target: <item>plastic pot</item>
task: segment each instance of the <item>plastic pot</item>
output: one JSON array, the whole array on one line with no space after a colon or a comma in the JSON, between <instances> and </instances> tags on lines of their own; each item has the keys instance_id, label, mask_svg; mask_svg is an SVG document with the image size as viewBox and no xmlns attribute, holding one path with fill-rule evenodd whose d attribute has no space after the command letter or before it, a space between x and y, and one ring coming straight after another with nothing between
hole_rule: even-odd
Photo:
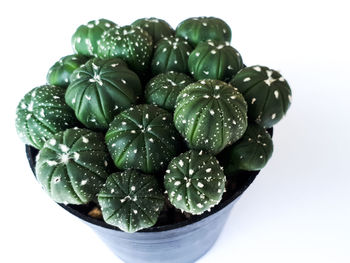
<instances>
[{"instance_id":1,"label":"plastic pot","mask_svg":"<svg viewBox=\"0 0 350 263\"><path fill-rule=\"evenodd\" d=\"M201 215L192 217L185 221L171 225L157 226L142 230L138 232L130 234L122 231L118 228L107 224L100 220L87 216L86 210L83 206L59 204L63 209L76 216L92 228L105 243L114 253L114 254L127 263L189 263L193 262L205 254L214 244L227 220L231 210L241 195L255 179L259 171L247 173L247 177L243 184L236 190L234 194L227 199L222 201L209 212L206 212ZM26 153L31 169L35 174L35 158L38 152L35 148L26 145ZM272 130L268 131L272 134Z\"/></svg>"}]
</instances>

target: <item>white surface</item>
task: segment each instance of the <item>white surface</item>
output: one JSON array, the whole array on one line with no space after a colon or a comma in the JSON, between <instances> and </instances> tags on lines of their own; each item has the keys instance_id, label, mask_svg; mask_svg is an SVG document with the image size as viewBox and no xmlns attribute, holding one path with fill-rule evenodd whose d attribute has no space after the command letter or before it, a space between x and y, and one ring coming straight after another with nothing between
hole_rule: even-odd
<instances>
[{"instance_id":1,"label":"white surface","mask_svg":"<svg viewBox=\"0 0 350 263\"><path fill-rule=\"evenodd\" d=\"M240 200L232 212L223 233L213 248L199 263L220 262L238 262L242 263L261 262L350 262L349 248L350 238L350 173L347 166L350 160L349 123L350 101L350 46L349 29L350 21L346 1L225 1L216 0L207 3L190 1L157 2L143 1L62 1L2 1L0 5L1 33L1 138L1 214L0 218L1 262L120 262L104 245L90 229L52 202L41 189L34 179L25 158L24 147L17 137L14 126L15 108L23 95L33 87L44 84L47 70L60 57L71 53L70 38L77 26L90 20L103 17L114 21L119 24L128 24L140 17L154 16L166 19L174 27L181 21L189 16L212 15L223 19L232 27L232 45L240 51L246 65L261 64L280 70L293 89L293 103L286 117L275 127L274 134L275 151L272 159Z\"/></svg>"}]
</instances>

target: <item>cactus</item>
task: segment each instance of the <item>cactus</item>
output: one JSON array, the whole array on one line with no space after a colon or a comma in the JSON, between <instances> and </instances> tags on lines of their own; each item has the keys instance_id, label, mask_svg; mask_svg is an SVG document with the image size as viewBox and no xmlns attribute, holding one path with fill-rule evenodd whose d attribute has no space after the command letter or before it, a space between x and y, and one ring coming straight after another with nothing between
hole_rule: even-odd
<instances>
[{"instance_id":1,"label":"cactus","mask_svg":"<svg viewBox=\"0 0 350 263\"><path fill-rule=\"evenodd\" d=\"M238 140L244 133L247 127L247 105L242 95L230 85L224 82L217 80L203 80L188 85L178 96L174 116L175 126L180 133L187 141L191 149L205 150L211 153L215 154L219 153L222 149Z\"/></svg>"},{"instance_id":2,"label":"cactus","mask_svg":"<svg viewBox=\"0 0 350 263\"><path fill-rule=\"evenodd\" d=\"M232 175L238 170L253 171L261 170L265 166L272 155L273 149L273 143L271 137L267 131L263 127L253 122L249 123L248 127L245 133L241 139L232 145L229 146L222 151L218 157L218 159L223 166L224 167L224 171L227 176Z\"/></svg>"},{"instance_id":3,"label":"cactus","mask_svg":"<svg viewBox=\"0 0 350 263\"><path fill-rule=\"evenodd\" d=\"M223 42L231 42L231 30L229 26L222 20L218 18L212 17L192 17L194 18L189 18L183 21L177 26L176 31L176 35L184 38L189 41L194 48L199 42L204 41L211 40Z\"/></svg>"},{"instance_id":4,"label":"cactus","mask_svg":"<svg viewBox=\"0 0 350 263\"><path fill-rule=\"evenodd\" d=\"M71 41L73 49L75 53L87 56L96 56L98 50L99 42L103 33L112 27L117 26L114 22L104 19L98 19L100 20L89 21L86 25L82 25L78 27L78 28L73 35Z\"/></svg>"},{"instance_id":5,"label":"cactus","mask_svg":"<svg viewBox=\"0 0 350 263\"><path fill-rule=\"evenodd\" d=\"M98 58L95 58L90 60L79 69L75 70L71 77L71 83L67 89L65 97L67 104L74 109L76 115L79 121L87 127L91 129L100 131L107 130L110 122L112 121L116 114L136 103L137 99L142 93L142 89L140 80L134 71L129 70L124 62L117 58L107 59L103 60Z\"/></svg>"},{"instance_id":6,"label":"cactus","mask_svg":"<svg viewBox=\"0 0 350 263\"><path fill-rule=\"evenodd\" d=\"M98 192L102 187L108 175L108 162L110 159L108 152L103 140L103 135L86 129L72 128L56 134L47 141L39 153L36 166L36 175L38 180L52 199L59 203L72 204L85 204L95 199Z\"/></svg>"},{"instance_id":7,"label":"cactus","mask_svg":"<svg viewBox=\"0 0 350 263\"><path fill-rule=\"evenodd\" d=\"M165 37L169 37L174 35L175 33L174 29L165 21L157 18L152 17L150 18L142 18L137 20L132 23L132 26L137 26L141 28L149 34L152 38L154 43Z\"/></svg>"},{"instance_id":8,"label":"cactus","mask_svg":"<svg viewBox=\"0 0 350 263\"><path fill-rule=\"evenodd\" d=\"M162 39L156 43L153 58L151 64L152 72L153 76L161 73L165 73L169 71L174 71L184 73L188 73L188 59L192 49L191 45L185 40L181 38L177 37L168 37Z\"/></svg>"},{"instance_id":9,"label":"cactus","mask_svg":"<svg viewBox=\"0 0 350 263\"><path fill-rule=\"evenodd\" d=\"M77 54L73 55L70 55L63 57L50 68L46 78L48 83L48 84L53 85L59 86L66 87L69 85L70 81L70 77L73 71L78 68L83 64L86 63L89 58L85 56Z\"/></svg>"},{"instance_id":10,"label":"cactus","mask_svg":"<svg viewBox=\"0 0 350 263\"><path fill-rule=\"evenodd\" d=\"M201 151L190 150L177 156L170 162L164 178L164 183L170 202L177 208L192 214L201 214L220 202L224 191L226 178L223 172L223 170L216 158Z\"/></svg>"},{"instance_id":11,"label":"cactus","mask_svg":"<svg viewBox=\"0 0 350 263\"><path fill-rule=\"evenodd\" d=\"M98 51L98 57L102 58L106 58L117 57L123 59L128 65L132 70L140 74L147 70L151 59L153 49L153 45L152 38L147 32L138 27L130 26L126 26L122 27L116 27L112 28L104 33L101 40Z\"/></svg>"},{"instance_id":12,"label":"cactus","mask_svg":"<svg viewBox=\"0 0 350 263\"><path fill-rule=\"evenodd\" d=\"M248 116L251 121L255 121L262 126L267 128L271 127L281 120L286 113L291 103L291 90L287 82L280 73L267 67L255 65L257 66L247 67L243 69L229 82L242 93L248 104Z\"/></svg>"},{"instance_id":13,"label":"cactus","mask_svg":"<svg viewBox=\"0 0 350 263\"><path fill-rule=\"evenodd\" d=\"M16 110L16 129L19 136L23 142L36 148L41 149L47 139L48 139L56 133L75 126L77 123L74 113L64 101L65 88L48 85L44 85L33 89L25 95L23 99L19 103Z\"/></svg>"},{"instance_id":14,"label":"cactus","mask_svg":"<svg viewBox=\"0 0 350 263\"><path fill-rule=\"evenodd\" d=\"M227 43L217 43L210 40L208 41L199 43L189 56L188 63L189 69L191 73L196 80L205 79L216 79L225 81L229 81L239 70L243 68L243 62L240 53L226 42Z\"/></svg>"},{"instance_id":15,"label":"cactus","mask_svg":"<svg viewBox=\"0 0 350 263\"><path fill-rule=\"evenodd\" d=\"M145 99L148 104L152 104L160 107L165 109L169 111L174 111L177 97L180 92L188 85L194 81L188 76L184 74L175 72L169 72L164 74L160 74L151 79L148 83L145 89Z\"/></svg>"},{"instance_id":16,"label":"cactus","mask_svg":"<svg viewBox=\"0 0 350 263\"><path fill-rule=\"evenodd\" d=\"M105 185L98 194L98 201L101 207L103 217L106 223L119 227L123 231L131 233L145 228L153 226L156 222L164 203L164 197L155 177L151 175L145 175L135 170L125 170L127 171L112 174L108 177Z\"/></svg>"},{"instance_id":17,"label":"cactus","mask_svg":"<svg viewBox=\"0 0 350 263\"><path fill-rule=\"evenodd\" d=\"M171 120L172 118L171 114L164 110L155 106L146 104L144 105L138 105L120 113L115 118L111 124L105 138L109 151L116 166L120 169L138 169L145 173L154 173L161 172L172 158L177 155L179 145L178 140L178 135L174 126Z\"/></svg>"}]
</instances>

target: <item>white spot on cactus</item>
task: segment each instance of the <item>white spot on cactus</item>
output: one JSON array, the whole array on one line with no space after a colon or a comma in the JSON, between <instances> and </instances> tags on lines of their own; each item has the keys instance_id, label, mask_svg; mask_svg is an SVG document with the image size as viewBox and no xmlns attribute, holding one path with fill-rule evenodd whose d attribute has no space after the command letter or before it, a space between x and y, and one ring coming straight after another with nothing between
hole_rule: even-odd
<instances>
[{"instance_id":1,"label":"white spot on cactus","mask_svg":"<svg viewBox=\"0 0 350 263\"><path fill-rule=\"evenodd\" d=\"M262 159L263 159L263 155L260 155L259 158Z\"/></svg>"},{"instance_id":2,"label":"white spot on cactus","mask_svg":"<svg viewBox=\"0 0 350 263\"><path fill-rule=\"evenodd\" d=\"M178 186L182 183L180 181L176 181L174 184L176 186Z\"/></svg>"},{"instance_id":3,"label":"white spot on cactus","mask_svg":"<svg viewBox=\"0 0 350 263\"><path fill-rule=\"evenodd\" d=\"M279 96L279 92L276 90L275 89L274 94L274 95L277 100Z\"/></svg>"},{"instance_id":4,"label":"white spot on cactus","mask_svg":"<svg viewBox=\"0 0 350 263\"><path fill-rule=\"evenodd\" d=\"M261 72L261 67L257 66L256 66L252 68L255 69L253 70L260 72Z\"/></svg>"},{"instance_id":5,"label":"white spot on cactus","mask_svg":"<svg viewBox=\"0 0 350 263\"><path fill-rule=\"evenodd\" d=\"M84 184L85 186L88 181L88 179L84 179L86 180L82 180L80 184L81 185L83 186Z\"/></svg>"},{"instance_id":6,"label":"white spot on cactus","mask_svg":"<svg viewBox=\"0 0 350 263\"><path fill-rule=\"evenodd\" d=\"M254 104L256 100L256 98L252 98L251 103L252 104Z\"/></svg>"},{"instance_id":7,"label":"white spot on cactus","mask_svg":"<svg viewBox=\"0 0 350 263\"><path fill-rule=\"evenodd\" d=\"M72 104L73 104L77 101L76 100L74 97L72 100Z\"/></svg>"},{"instance_id":8,"label":"white spot on cactus","mask_svg":"<svg viewBox=\"0 0 350 263\"><path fill-rule=\"evenodd\" d=\"M27 110L30 112L34 111L33 110L33 106L34 102L32 101L31 101L28 106Z\"/></svg>"},{"instance_id":9,"label":"white spot on cactus","mask_svg":"<svg viewBox=\"0 0 350 263\"><path fill-rule=\"evenodd\" d=\"M210 112L211 115L213 116L215 114L214 110L211 109Z\"/></svg>"},{"instance_id":10,"label":"white spot on cactus","mask_svg":"<svg viewBox=\"0 0 350 263\"><path fill-rule=\"evenodd\" d=\"M133 213L136 214L139 212L137 210L133 210Z\"/></svg>"},{"instance_id":11,"label":"white spot on cactus","mask_svg":"<svg viewBox=\"0 0 350 263\"><path fill-rule=\"evenodd\" d=\"M52 138L52 139L49 140L49 144L53 146L57 145L56 144L56 140Z\"/></svg>"},{"instance_id":12,"label":"white spot on cactus","mask_svg":"<svg viewBox=\"0 0 350 263\"><path fill-rule=\"evenodd\" d=\"M212 54L216 54L216 50L211 50L210 54L211 53Z\"/></svg>"},{"instance_id":13,"label":"white spot on cactus","mask_svg":"<svg viewBox=\"0 0 350 263\"><path fill-rule=\"evenodd\" d=\"M292 96L290 95L288 95L289 102L291 103L292 101Z\"/></svg>"},{"instance_id":14,"label":"white spot on cactus","mask_svg":"<svg viewBox=\"0 0 350 263\"><path fill-rule=\"evenodd\" d=\"M278 80L282 82L286 81L285 80L284 77L281 76Z\"/></svg>"},{"instance_id":15,"label":"white spot on cactus","mask_svg":"<svg viewBox=\"0 0 350 263\"><path fill-rule=\"evenodd\" d=\"M249 77L247 77L243 79L243 82L247 82L251 80L251 78Z\"/></svg>"},{"instance_id":16,"label":"white spot on cactus","mask_svg":"<svg viewBox=\"0 0 350 263\"><path fill-rule=\"evenodd\" d=\"M79 160L80 154L76 152L74 152L73 157L74 155L74 159L75 161Z\"/></svg>"},{"instance_id":17,"label":"white spot on cactus","mask_svg":"<svg viewBox=\"0 0 350 263\"><path fill-rule=\"evenodd\" d=\"M149 118L149 114L147 113L145 116L146 120L147 119Z\"/></svg>"},{"instance_id":18,"label":"white spot on cactus","mask_svg":"<svg viewBox=\"0 0 350 263\"><path fill-rule=\"evenodd\" d=\"M271 115L271 119L275 119L276 117L276 113L274 113Z\"/></svg>"},{"instance_id":19,"label":"white spot on cactus","mask_svg":"<svg viewBox=\"0 0 350 263\"><path fill-rule=\"evenodd\" d=\"M210 173L212 169L211 168L207 168L206 171L206 173Z\"/></svg>"},{"instance_id":20,"label":"white spot on cactus","mask_svg":"<svg viewBox=\"0 0 350 263\"><path fill-rule=\"evenodd\" d=\"M58 96L53 96L53 99L60 99L60 97Z\"/></svg>"},{"instance_id":21,"label":"white spot on cactus","mask_svg":"<svg viewBox=\"0 0 350 263\"><path fill-rule=\"evenodd\" d=\"M209 95L204 95L203 97L207 99L208 97L209 99Z\"/></svg>"},{"instance_id":22,"label":"white spot on cactus","mask_svg":"<svg viewBox=\"0 0 350 263\"><path fill-rule=\"evenodd\" d=\"M89 141L89 139L83 136L82 139L83 143L88 143Z\"/></svg>"},{"instance_id":23,"label":"white spot on cactus","mask_svg":"<svg viewBox=\"0 0 350 263\"><path fill-rule=\"evenodd\" d=\"M273 71L269 70L266 70L266 73L268 78L265 80L264 81L268 86L272 86L270 85L275 81L277 80L273 78L272 77Z\"/></svg>"},{"instance_id":24,"label":"white spot on cactus","mask_svg":"<svg viewBox=\"0 0 350 263\"><path fill-rule=\"evenodd\" d=\"M40 116L44 118L45 116L44 109L41 109L40 112Z\"/></svg>"},{"instance_id":25,"label":"white spot on cactus","mask_svg":"<svg viewBox=\"0 0 350 263\"><path fill-rule=\"evenodd\" d=\"M209 75L209 71L204 71L203 69L203 73L206 75Z\"/></svg>"},{"instance_id":26,"label":"white spot on cactus","mask_svg":"<svg viewBox=\"0 0 350 263\"><path fill-rule=\"evenodd\" d=\"M223 191L220 189L219 188L217 192L220 193Z\"/></svg>"},{"instance_id":27,"label":"white spot on cactus","mask_svg":"<svg viewBox=\"0 0 350 263\"><path fill-rule=\"evenodd\" d=\"M104 164L106 168L108 165L108 163L105 159Z\"/></svg>"},{"instance_id":28,"label":"white spot on cactus","mask_svg":"<svg viewBox=\"0 0 350 263\"><path fill-rule=\"evenodd\" d=\"M235 98L236 100L236 96L232 95L234 96L229 97L234 100Z\"/></svg>"},{"instance_id":29,"label":"white spot on cactus","mask_svg":"<svg viewBox=\"0 0 350 263\"><path fill-rule=\"evenodd\" d=\"M199 52L196 52L195 55L196 56L198 57L200 54Z\"/></svg>"},{"instance_id":30,"label":"white spot on cactus","mask_svg":"<svg viewBox=\"0 0 350 263\"><path fill-rule=\"evenodd\" d=\"M131 186L131 191L135 191L136 187L135 186Z\"/></svg>"},{"instance_id":31,"label":"white spot on cactus","mask_svg":"<svg viewBox=\"0 0 350 263\"><path fill-rule=\"evenodd\" d=\"M129 131L133 134L135 134L137 132L134 130Z\"/></svg>"},{"instance_id":32,"label":"white spot on cactus","mask_svg":"<svg viewBox=\"0 0 350 263\"><path fill-rule=\"evenodd\" d=\"M184 163L181 159L178 163L180 166L181 167L183 167ZM169 170L169 172L170 172L170 171Z\"/></svg>"},{"instance_id":33,"label":"white spot on cactus","mask_svg":"<svg viewBox=\"0 0 350 263\"><path fill-rule=\"evenodd\" d=\"M198 182L197 185L199 188L203 188L205 186L200 182Z\"/></svg>"},{"instance_id":34,"label":"white spot on cactus","mask_svg":"<svg viewBox=\"0 0 350 263\"><path fill-rule=\"evenodd\" d=\"M186 121L187 120L182 120L182 124L183 122L185 125Z\"/></svg>"},{"instance_id":35,"label":"white spot on cactus","mask_svg":"<svg viewBox=\"0 0 350 263\"><path fill-rule=\"evenodd\" d=\"M189 169L189 175L191 175L195 172L194 171L193 169Z\"/></svg>"},{"instance_id":36,"label":"white spot on cactus","mask_svg":"<svg viewBox=\"0 0 350 263\"><path fill-rule=\"evenodd\" d=\"M64 151L66 154L69 150L69 147L68 147L65 145L64 144L60 144L59 147L63 153Z\"/></svg>"},{"instance_id":37,"label":"white spot on cactus","mask_svg":"<svg viewBox=\"0 0 350 263\"><path fill-rule=\"evenodd\" d=\"M125 81L127 80L122 79L121 78L121 82L124 84L128 83Z\"/></svg>"},{"instance_id":38,"label":"white spot on cactus","mask_svg":"<svg viewBox=\"0 0 350 263\"><path fill-rule=\"evenodd\" d=\"M150 138L149 140L152 144L154 142L153 138Z\"/></svg>"},{"instance_id":39,"label":"white spot on cactus","mask_svg":"<svg viewBox=\"0 0 350 263\"><path fill-rule=\"evenodd\" d=\"M197 203L197 207L199 208L203 208L203 205L201 203Z\"/></svg>"},{"instance_id":40,"label":"white spot on cactus","mask_svg":"<svg viewBox=\"0 0 350 263\"><path fill-rule=\"evenodd\" d=\"M177 201L181 201L182 199L182 195L179 194L177 197Z\"/></svg>"},{"instance_id":41,"label":"white spot on cactus","mask_svg":"<svg viewBox=\"0 0 350 263\"><path fill-rule=\"evenodd\" d=\"M45 162L50 166L54 166L58 164L56 161L48 160Z\"/></svg>"},{"instance_id":42,"label":"white spot on cactus","mask_svg":"<svg viewBox=\"0 0 350 263\"><path fill-rule=\"evenodd\" d=\"M113 187L110 192L111 192L112 195L115 191L115 189Z\"/></svg>"},{"instance_id":43,"label":"white spot on cactus","mask_svg":"<svg viewBox=\"0 0 350 263\"><path fill-rule=\"evenodd\" d=\"M69 155L67 153L63 153L65 154L60 155L60 159L61 163L67 164L69 160Z\"/></svg>"},{"instance_id":44,"label":"white spot on cactus","mask_svg":"<svg viewBox=\"0 0 350 263\"><path fill-rule=\"evenodd\" d=\"M91 96L85 95L85 98L90 101L91 100ZM91 79L90 78L90 80L91 80Z\"/></svg>"},{"instance_id":45,"label":"white spot on cactus","mask_svg":"<svg viewBox=\"0 0 350 263\"><path fill-rule=\"evenodd\" d=\"M22 109L26 109L26 104L25 103L21 103L21 107Z\"/></svg>"}]
</instances>

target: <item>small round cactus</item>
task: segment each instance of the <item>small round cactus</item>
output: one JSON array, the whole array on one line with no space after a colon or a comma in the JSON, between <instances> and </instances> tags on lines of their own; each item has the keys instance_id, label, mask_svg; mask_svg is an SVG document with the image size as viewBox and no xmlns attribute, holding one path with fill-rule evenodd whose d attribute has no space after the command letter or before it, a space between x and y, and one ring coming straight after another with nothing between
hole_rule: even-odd
<instances>
[{"instance_id":1,"label":"small round cactus","mask_svg":"<svg viewBox=\"0 0 350 263\"><path fill-rule=\"evenodd\" d=\"M44 85L33 89L25 95L23 99L18 104L16 112L16 129L19 136L23 142L36 148L41 149L47 139L48 139L56 133L75 126L77 123L74 113L70 107L66 104L64 99L65 93L65 88L48 85Z\"/></svg>"},{"instance_id":2,"label":"small round cactus","mask_svg":"<svg viewBox=\"0 0 350 263\"><path fill-rule=\"evenodd\" d=\"M85 204L95 199L97 194L102 187L108 175L108 162L110 159L106 146L103 140L103 135L86 129L72 128L56 134L48 140L40 151L37 157L36 174L38 180L52 199L59 203L72 204Z\"/></svg>"},{"instance_id":3,"label":"small round cactus","mask_svg":"<svg viewBox=\"0 0 350 263\"><path fill-rule=\"evenodd\" d=\"M47 80L48 84L53 85L64 87L68 86L70 82L70 77L73 71L78 68L83 64L87 62L89 58L85 56L77 54L73 54L75 55L70 55L63 57L50 68L47 75Z\"/></svg>"},{"instance_id":4,"label":"small round cactus","mask_svg":"<svg viewBox=\"0 0 350 263\"><path fill-rule=\"evenodd\" d=\"M127 171L112 174L108 177L104 187L101 190L98 195L98 201L101 207L103 217L106 223L119 227L123 231L132 233L145 228L153 226L156 223L164 203L164 198L160 187L155 177L151 175L145 175L135 170L125 170Z\"/></svg>"},{"instance_id":5,"label":"small round cactus","mask_svg":"<svg viewBox=\"0 0 350 263\"><path fill-rule=\"evenodd\" d=\"M104 19L100 19L98 20L90 21L85 25L80 25L73 35L71 41L73 49L75 53L80 54L87 56L96 56L98 50L99 42L103 33L112 27L117 26L114 22Z\"/></svg>"},{"instance_id":6,"label":"small round cactus","mask_svg":"<svg viewBox=\"0 0 350 263\"><path fill-rule=\"evenodd\" d=\"M161 39L155 46L155 49L151 65L153 76L161 73L165 73L169 71L174 71L184 73L188 73L188 60L189 56L192 51L192 47L187 41L182 38L176 37L169 37Z\"/></svg>"},{"instance_id":7,"label":"small round cactus","mask_svg":"<svg viewBox=\"0 0 350 263\"><path fill-rule=\"evenodd\" d=\"M137 20L132 23L133 26L137 26L141 28L148 33L152 38L154 43L165 37L169 37L174 35L175 33L174 29L165 21L157 18L152 17L150 18L142 18Z\"/></svg>"},{"instance_id":8,"label":"small round cactus","mask_svg":"<svg viewBox=\"0 0 350 263\"><path fill-rule=\"evenodd\" d=\"M71 77L71 83L67 89L65 96L66 101L69 106L74 109L76 115L79 121L87 127L94 130L106 130L116 114L136 103L137 99L142 93L142 89L140 80L134 71L129 70L124 62L118 58L104 59L95 58L90 60L80 68L74 71Z\"/></svg>"},{"instance_id":9,"label":"small round cactus","mask_svg":"<svg viewBox=\"0 0 350 263\"><path fill-rule=\"evenodd\" d=\"M196 17L190 18L185 20L178 25L176 29L176 35L184 38L189 41L194 48L199 42L204 41L211 40L223 42L231 42L231 30L229 26L222 20L218 18L212 17Z\"/></svg>"},{"instance_id":10,"label":"small round cactus","mask_svg":"<svg viewBox=\"0 0 350 263\"><path fill-rule=\"evenodd\" d=\"M145 99L148 104L156 105L169 111L174 111L177 97L180 92L188 85L194 81L188 76L182 73L173 72L169 72L164 74L160 74L151 79L146 86L145 91Z\"/></svg>"},{"instance_id":11,"label":"small round cactus","mask_svg":"<svg viewBox=\"0 0 350 263\"><path fill-rule=\"evenodd\" d=\"M233 174L239 170L254 171L261 170L265 166L272 155L273 149L273 143L271 137L267 131L263 127L253 122L249 123L248 127L245 133L241 139L232 145L229 146L222 151L218 157L219 161L223 165L225 174L228 176Z\"/></svg>"},{"instance_id":12,"label":"small round cactus","mask_svg":"<svg viewBox=\"0 0 350 263\"><path fill-rule=\"evenodd\" d=\"M122 27L116 27L112 28L104 33L101 40L98 51L98 56L102 58L106 58L117 57L123 59L128 65L131 69L140 74L146 71L149 65L151 58L153 50L153 45L152 38L147 32L142 29L138 27L130 26L126 26Z\"/></svg>"},{"instance_id":13,"label":"small round cactus","mask_svg":"<svg viewBox=\"0 0 350 263\"><path fill-rule=\"evenodd\" d=\"M280 73L267 67L255 65L255 66L247 67L243 69L229 82L242 93L248 104L248 116L251 121L255 121L264 127L271 127L281 120L286 113L291 103L291 90L286 80L282 77Z\"/></svg>"},{"instance_id":14,"label":"small round cactus","mask_svg":"<svg viewBox=\"0 0 350 263\"><path fill-rule=\"evenodd\" d=\"M174 120L177 130L181 133L188 143L191 149L202 149L214 154L218 153L227 146L238 140L244 133L247 127L247 105L242 95L230 85L224 82L217 80L203 80L188 85L178 96L174 116Z\"/></svg>"},{"instance_id":15,"label":"small round cactus","mask_svg":"<svg viewBox=\"0 0 350 263\"><path fill-rule=\"evenodd\" d=\"M216 79L225 81L229 81L239 70L243 68L243 62L240 53L226 42L227 43L217 43L210 40L208 41L199 43L195 49L194 49L189 57L188 62L189 69L194 78L198 80L207 78L212 79Z\"/></svg>"},{"instance_id":16,"label":"small round cactus","mask_svg":"<svg viewBox=\"0 0 350 263\"><path fill-rule=\"evenodd\" d=\"M223 193L225 189L225 183L226 179L222 168L216 158L201 151L190 150L177 156L170 162L164 178L164 185L169 197L170 202L177 208L192 214L201 214L217 204L221 201Z\"/></svg>"},{"instance_id":17,"label":"small round cactus","mask_svg":"<svg viewBox=\"0 0 350 263\"><path fill-rule=\"evenodd\" d=\"M109 151L116 166L120 169L138 169L145 173L155 173L160 172L165 169L167 164L178 152L179 143L178 135L172 121L172 116L167 111L152 105L143 104L133 107L118 114L110 125L105 138Z\"/></svg>"}]
</instances>

